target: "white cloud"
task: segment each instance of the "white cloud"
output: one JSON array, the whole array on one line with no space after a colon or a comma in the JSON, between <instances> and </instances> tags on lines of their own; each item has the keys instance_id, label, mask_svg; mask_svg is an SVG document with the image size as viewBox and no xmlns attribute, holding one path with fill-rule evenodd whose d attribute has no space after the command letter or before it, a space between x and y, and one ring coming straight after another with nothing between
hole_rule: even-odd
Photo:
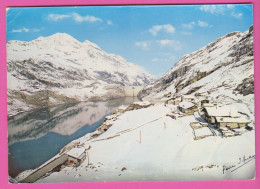
<instances>
[{"instance_id":1,"label":"white cloud","mask_svg":"<svg viewBox=\"0 0 260 189\"><path fill-rule=\"evenodd\" d=\"M10 31L13 33L17 33L23 32L27 32L31 31L27 28L22 28L20 29L14 29Z\"/></svg>"},{"instance_id":2,"label":"white cloud","mask_svg":"<svg viewBox=\"0 0 260 189\"><path fill-rule=\"evenodd\" d=\"M193 28L195 24L195 22L191 22L187 24L182 24L182 27L185 29L193 29Z\"/></svg>"},{"instance_id":3,"label":"white cloud","mask_svg":"<svg viewBox=\"0 0 260 189\"><path fill-rule=\"evenodd\" d=\"M62 20L66 18L70 18L71 16L72 15L58 14L49 14L47 17L48 20L54 21L58 21Z\"/></svg>"},{"instance_id":4,"label":"white cloud","mask_svg":"<svg viewBox=\"0 0 260 189\"><path fill-rule=\"evenodd\" d=\"M176 57L172 55L171 55L167 57L155 58L154 57L151 61L156 63L171 62L177 59L176 58Z\"/></svg>"},{"instance_id":5,"label":"white cloud","mask_svg":"<svg viewBox=\"0 0 260 189\"><path fill-rule=\"evenodd\" d=\"M89 15L83 16L82 16L77 13L72 13L72 15L73 19L77 22L92 22L90 23L97 22L102 22L102 19L94 16Z\"/></svg>"},{"instance_id":6,"label":"white cloud","mask_svg":"<svg viewBox=\"0 0 260 189\"><path fill-rule=\"evenodd\" d=\"M10 31L13 33L23 32L22 31L22 29L14 29Z\"/></svg>"},{"instance_id":7,"label":"white cloud","mask_svg":"<svg viewBox=\"0 0 260 189\"><path fill-rule=\"evenodd\" d=\"M235 10L235 5L231 4L227 4L229 5L204 5L200 6L200 10L206 12L208 12L212 14L231 15L229 16L231 16L238 19L242 17L244 15L241 13L236 13Z\"/></svg>"},{"instance_id":8,"label":"white cloud","mask_svg":"<svg viewBox=\"0 0 260 189\"><path fill-rule=\"evenodd\" d=\"M180 50L181 48L181 43L178 41L166 39L162 40L158 40L156 41L161 47L165 47L168 46L174 49L175 50Z\"/></svg>"},{"instance_id":9,"label":"white cloud","mask_svg":"<svg viewBox=\"0 0 260 189\"><path fill-rule=\"evenodd\" d=\"M232 12L231 15L232 16L236 18L240 18L244 15L242 13L238 13Z\"/></svg>"},{"instance_id":10,"label":"white cloud","mask_svg":"<svg viewBox=\"0 0 260 189\"><path fill-rule=\"evenodd\" d=\"M173 33L175 32L175 28L170 24L165 24L167 25L155 25L150 28L149 31L152 35L156 36L158 33L158 32L163 31L167 33Z\"/></svg>"},{"instance_id":11,"label":"white cloud","mask_svg":"<svg viewBox=\"0 0 260 189\"><path fill-rule=\"evenodd\" d=\"M25 32L29 32L29 29L25 28L21 29Z\"/></svg>"},{"instance_id":12,"label":"white cloud","mask_svg":"<svg viewBox=\"0 0 260 189\"><path fill-rule=\"evenodd\" d=\"M102 22L102 19L91 15L81 16L80 14L73 12L75 13L67 14L49 14L47 17L48 20L53 21L60 21L68 18L72 18L75 21L80 23L83 22L91 22L89 23L98 22Z\"/></svg>"},{"instance_id":13,"label":"white cloud","mask_svg":"<svg viewBox=\"0 0 260 189\"><path fill-rule=\"evenodd\" d=\"M112 21L108 20L107 23L109 25L113 25Z\"/></svg>"},{"instance_id":14,"label":"white cloud","mask_svg":"<svg viewBox=\"0 0 260 189\"><path fill-rule=\"evenodd\" d=\"M182 24L182 28L185 30L181 32L181 34L186 35L190 35L193 33L191 32L186 30L192 30L195 26L204 27L212 27L212 25L210 25L206 22L199 20L196 22L192 21L192 22L184 24Z\"/></svg>"},{"instance_id":15,"label":"white cloud","mask_svg":"<svg viewBox=\"0 0 260 189\"><path fill-rule=\"evenodd\" d=\"M173 45L174 41L172 40L166 39L164 40L160 40L156 41L163 47L165 46L169 46Z\"/></svg>"},{"instance_id":16,"label":"white cloud","mask_svg":"<svg viewBox=\"0 0 260 189\"><path fill-rule=\"evenodd\" d=\"M225 8L223 5L202 5L200 8L201 11L208 12L212 14L224 14Z\"/></svg>"},{"instance_id":17,"label":"white cloud","mask_svg":"<svg viewBox=\"0 0 260 189\"><path fill-rule=\"evenodd\" d=\"M15 33L28 32L39 32L43 30L45 28L36 28L30 29L23 27L25 28L15 29L11 30L11 33Z\"/></svg>"},{"instance_id":18,"label":"white cloud","mask_svg":"<svg viewBox=\"0 0 260 189\"><path fill-rule=\"evenodd\" d=\"M158 49L158 44L159 46L159 47L164 48L168 47L169 48L175 50L180 50L182 48L182 44L178 41L174 40L165 39L163 40L153 40L143 41L135 42L135 44L137 47L141 47L143 50L147 50L152 48L153 49Z\"/></svg>"},{"instance_id":19,"label":"white cloud","mask_svg":"<svg viewBox=\"0 0 260 189\"><path fill-rule=\"evenodd\" d=\"M148 47L148 42L144 41L140 41L142 42L135 42L135 45L140 47L144 48Z\"/></svg>"},{"instance_id":20,"label":"white cloud","mask_svg":"<svg viewBox=\"0 0 260 189\"><path fill-rule=\"evenodd\" d=\"M234 5L230 4L228 4L227 7L229 9L234 9Z\"/></svg>"},{"instance_id":21,"label":"white cloud","mask_svg":"<svg viewBox=\"0 0 260 189\"><path fill-rule=\"evenodd\" d=\"M205 22L198 20L198 25L201 27L208 27L210 25L206 22Z\"/></svg>"},{"instance_id":22,"label":"white cloud","mask_svg":"<svg viewBox=\"0 0 260 189\"><path fill-rule=\"evenodd\" d=\"M192 35L192 32L182 31L181 34L184 35Z\"/></svg>"},{"instance_id":23,"label":"white cloud","mask_svg":"<svg viewBox=\"0 0 260 189\"><path fill-rule=\"evenodd\" d=\"M43 30L45 28L34 28L30 31L35 32L39 32Z\"/></svg>"}]
</instances>

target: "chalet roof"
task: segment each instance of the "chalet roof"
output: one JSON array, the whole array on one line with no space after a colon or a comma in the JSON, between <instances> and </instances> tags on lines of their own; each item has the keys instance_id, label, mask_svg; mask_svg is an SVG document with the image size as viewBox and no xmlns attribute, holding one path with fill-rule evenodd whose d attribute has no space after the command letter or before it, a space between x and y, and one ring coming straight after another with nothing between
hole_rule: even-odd
<instances>
[{"instance_id":1,"label":"chalet roof","mask_svg":"<svg viewBox=\"0 0 260 189\"><path fill-rule=\"evenodd\" d=\"M206 107L214 107L216 105L209 103L204 103L203 106Z\"/></svg>"},{"instance_id":2,"label":"chalet roof","mask_svg":"<svg viewBox=\"0 0 260 189\"><path fill-rule=\"evenodd\" d=\"M192 107L196 105L195 104L191 102L183 101L184 102L180 102L179 106L182 108L187 109Z\"/></svg>"},{"instance_id":3,"label":"chalet roof","mask_svg":"<svg viewBox=\"0 0 260 189\"><path fill-rule=\"evenodd\" d=\"M181 97L178 97L174 100L181 100Z\"/></svg>"},{"instance_id":4,"label":"chalet roof","mask_svg":"<svg viewBox=\"0 0 260 189\"><path fill-rule=\"evenodd\" d=\"M116 109L120 110L124 110L127 109L128 106L126 105L122 105Z\"/></svg>"},{"instance_id":5,"label":"chalet roof","mask_svg":"<svg viewBox=\"0 0 260 189\"><path fill-rule=\"evenodd\" d=\"M240 117L240 115L237 111L236 109L230 107L224 106L220 107L214 106L216 107L205 107L205 109L207 112L209 116L220 117Z\"/></svg>"},{"instance_id":6,"label":"chalet roof","mask_svg":"<svg viewBox=\"0 0 260 189\"><path fill-rule=\"evenodd\" d=\"M233 123L248 123L251 121L246 118L248 117L242 116L240 117L216 117L217 122L222 123L220 122L224 122L228 123L226 122Z\"/></svg>"},{"instance_id":7,"label":"chalet roof","mask_svg":"<svg viewBox=\"0 0 260 189\"><path fill-rule=\"evenodd\" d=\"M151 105L151 102L147 101L141 101L139 102L133 102L133 104L142 106Z\"/></svg>"},{"instance_id":8,"label":"chalet roof","mask_svg":"<svg viewBox=\"0 0 260 189\"><path fill-rule=\"evenodd\" d=\"M85 151L86 149L82 147L78 148L73 148L66 153L66 154L70 156L78 159Z\"/></svg>"},{"instance_id":9,"label":"chalet roof","mask_svg":"<svg viewBox=\"0 0 260 189\"><path fill-rule=\"evenodd\" d=\"M177 100L181 100L181 97L174 97L170 98L166 101L172 100L176 101Z\"/></svg>"},{"instance_id":10,"label":"chalet roof","mask_svg":"<svg viewBox=\"0 0 260 189\"><path fill-rule=\"evenodd\" d=\"M195 96L191 95L183 95L182 97L184 98L195 99Z\"/></svg>"}]
</instances>

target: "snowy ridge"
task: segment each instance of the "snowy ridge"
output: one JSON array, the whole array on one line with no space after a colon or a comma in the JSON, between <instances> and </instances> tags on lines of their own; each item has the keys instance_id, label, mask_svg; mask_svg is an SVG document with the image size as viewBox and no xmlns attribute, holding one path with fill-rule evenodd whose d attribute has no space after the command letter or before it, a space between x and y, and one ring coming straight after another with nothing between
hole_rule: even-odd
<instances>
[{"instance_id":1,"label":"snowy ridge","mask_svg":"<svg viewBox=\"0 0 260 189\"><path fill-rule=\"evenodd\" d=\"M37 108L64 103L83 101L91 99L103 99L114 98L124 96L123 92L120 86L132 86L145 85L151 82L155 78L138 65L128 62L122 57L112 54L108 54L95 44L89 41L80 42L74 38L67 34L62 33L58 33L48 37L40 37L30 42L18 41L11 41L7 42L8 98L8 111L9 115L13 115L19 112L31 110Z\"/></svg>"},{"instance_id":2,"label":"snowy ridge","mask_svg":"<svg viewBox=\"0 0 260 189\"><path fill-rule=\"evenodd\" d=\"M184 56L164 75L153 83L143 89L139 95L141 97L150 100L159 99L163 99L164 95L170 92L174 95L193 94L191 95L201 94L209 96L218 101L222 101L237 102L242 101L249 106L251 111L254 112L254 72L253 41L253 26L246 33L237 32L233 32L222 37L202 48L190 54Z\"/></svg>"}]
</instances>

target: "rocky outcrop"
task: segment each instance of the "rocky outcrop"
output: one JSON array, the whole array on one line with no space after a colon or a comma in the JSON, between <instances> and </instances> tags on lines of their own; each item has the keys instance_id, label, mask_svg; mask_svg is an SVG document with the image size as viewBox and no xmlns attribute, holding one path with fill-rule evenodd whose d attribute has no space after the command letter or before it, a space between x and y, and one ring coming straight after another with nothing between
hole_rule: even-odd
<instances>
[{"instance_id":1,"label":"rocky outcrop","mask_svg":"<svg viewBox=\"0 0 260 189\"><path fill-rule=\"evenodd\" d=\"M245 78L242 83L241 83L236 87L234 91L237 91L238 93L243 95L244 96L251 94L254 94L254 78L253 76L249 78Z\"/></svg>"}]
</instances>

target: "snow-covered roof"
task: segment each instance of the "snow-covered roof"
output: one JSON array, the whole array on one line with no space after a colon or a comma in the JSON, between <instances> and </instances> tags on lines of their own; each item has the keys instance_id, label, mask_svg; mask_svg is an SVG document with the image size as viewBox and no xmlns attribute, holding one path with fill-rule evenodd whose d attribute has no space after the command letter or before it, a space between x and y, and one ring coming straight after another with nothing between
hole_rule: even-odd
<instances>
[{"instance_id":1,"label":"snow-covered roof","mask_svg":"<svg viewBox=\"0 0 260 189\"><path fill-rule=\"evenodd\" d=\"M195 104L191 102L183 101L184 102L180 102L179 106L182 108L187 109L191 107L195 106Z\"/></svg>"},{"instance_id":2,"label":"snow-covered roof","mask_svg":"<svg viewBox=\"0 0 260 189\"><path fill-rule=\"evenodd\" d=\"M181 98L179 97L175 98L174 96L173 98L169 98L167 101L171 100L176 101L177 100L181 100Z\"/></svg>"},{"instance_id":3,"label":"snow-covered roof","mask_svg":"<svg viewBox=\"0 0 260 189\"><path fill-rule=\"evenodd\" d=\"M26 170L22 172L17 175L15 179L19 182L20 181L24 179L29 176L29 175L35 171L36 170Z\"/></svg>"},{"instance_id":4,"label":"snow-covered roof","mask_svg":"<svg viewBox=\"0 0 260 189\"><path fill-rule=\"evenodd\" d=\"M251 121L249 120L244 116L240 116L242 117L216 117L217 122L222 122L237 123L248 123Z\"/></svg>"},{"instance_id":5,"label":"snow-covered roof","mask_svg":"<svg viewBox=\"0 0 260 189\"><path fill-rule=\"evenodd\" d=\"M220 107L214 106L216 107L205 107L206 110L209 116L222 117L240 117L240 115L237 111L236 109L224 106Z\"/></svg>"},{"instance_id":6,"label":"snow-covered roof","mask_svg":"<svg viewBox=\"0 0 260 189\"><path fill-rule=\"evenodd\" d=\"M141 102L136 102L132 103L134 104L142 106L149 105L152 103L148 101L143 101Z\"/></svg>"},{"instance_id":7,"label":"snow-covered roof","mask_svg":"<svg viewBox=\"0 0 260 189\"><path fill-rule=\"evenodd\" d=\"M174 100L181 100L181 97L178 97Z\"/></svg>"},{"instance_id":8,"label":"snow-covered roof","mask_svg":"<svg viewBox=\"0 0 260 189\"><path fill-rule=\"evenodd\" d=\"M206 107L214 107L216 105L209 103L204 103L203 106Z\"/></svg>"},{"instance_id":9,"label":"snow-covered roof","mask_svg":"<svg viewBox=\"0 0 260 189\"><path fill-rule=\"evenodd\" d=\"M195 99L195 96L189 95L184 95L181 97L191 99Z\"/></svg>"},{"instance_id":10,"label":"snow-covered roof","mask_svg":"<svg viewBox=\"0 0 260 189\"><path fill-rule=\"evenodd\" d=\"M118 110L124 110L129 106L125 105L120 105L122 106L118 107Z\"/></svg>"},{"instance_id":11,"label":"snow-covered roof","mask_svg":"<svg viewBox=\"0 0 260 189\"><path fill-rule=\"evenodd\" d=\"M195 100L197 101L208 100L206 96L197 96Z\"/></svg>"},{"instance_id":12,"label":"snow-covered roof","mask_svg":"<svg viewBox=\"0 0 260 189\"><path fill-rule=\"evenodd\" d=\"M106 116L106 119L110 120L116 117L115 115L108 115L110 116Z\"/></svg>"},{"instance_id":13,"label":"snow-covered roof","mask_svg":"<svg viewBox=\"0 0 260 189\"><path fill-rule=\"evenodd\" d=\"M66 154L75 158L79 158L85 151L86 149L82 147L80 148L73 148L66 153Z\"/></svg>"}]
</instances>

